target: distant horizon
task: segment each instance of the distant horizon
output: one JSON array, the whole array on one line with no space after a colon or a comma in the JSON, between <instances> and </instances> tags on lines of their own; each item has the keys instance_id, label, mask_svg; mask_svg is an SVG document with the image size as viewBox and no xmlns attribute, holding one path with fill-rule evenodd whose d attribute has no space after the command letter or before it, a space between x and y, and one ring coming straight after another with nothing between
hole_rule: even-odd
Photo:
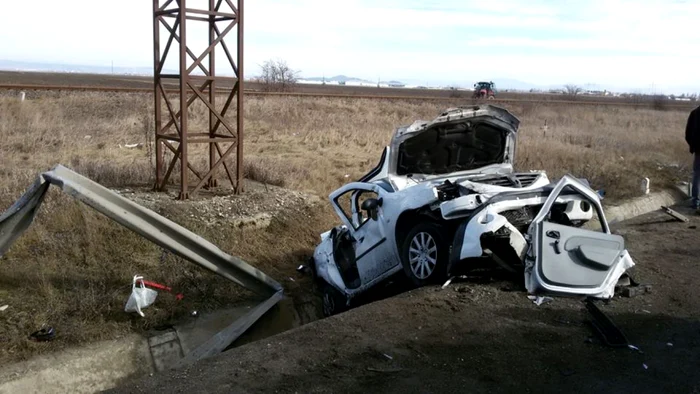
<instances>
[{"instance_id":1,"label":"distant horizon","mask_svg":"<svg viewBox=\"0 0 700 394\"><path fill-rule=\"evenodd\" d=\"M34 62L0 59L0 71L33 72L78 73L153 76L153 66L138 66L132 67L116 65L79 64L73 63L56 63ZM639 87L621 88L616 89L593 83L587 84L573 84L585 90L596 91L607 91L616 93L639 94L687 95L700 94L700 87L683 89L677 87L673 89L663 89L652 86L644 88ZM566 84L545 84L539 85L515 79L505 78L491 78L485 79L495 82L497 89L524 91L535 90L546 91L556 89L563 89ZM390 81L399 82L408 86L420 86L439 89L449 87L469 89L478 81L458 83L439 83L434 81L430 84L431 78L423 79L414 78L404 79L388 77L379 79L384 85ZM362 81L368 84L376 84L378 80L372 81L363 77L341 72L325 75L307 75L299 74L299 80L311 81L324 78L330 79L341 76ZM253 79L258 73L248 73L245 79ZM168 72L178 72L175 70L164 70Z\"/></svg>"},{"instance_id":2,"label":"distant horizon","mask_svg":"<svg viewBox=\"0 0 700 394\"><path fill-rule=\"evenodd\" d=\"M344 74L371 81L393 79L413 84L468 86L479 80L505 81L500 86L523 89L527 86L541 88L571 84L602 90L676 94L700 92L700 81L695 77L700 66L700 53L692 50L700 40L696 17L700 14L700 2L684 0L594 0L567 2L551 0L502 0L495 2L475 0L347 0L340 2L313 0L294 2L279 0L256 0L245 5L245 72L251 76L259 72L259 65L269 59L281 58L305 77ZM0 56L18 61L64 64L69 63L120 67L150 68L153 61L153 3L140 0L122 0L116 8L111 3L80 0L57 2L50 0L35 0L31 2L10 1L4 4L0 19ZM206 24L190 20L187 24L189 50L201 54L209 44ZM222 47L217 47L217 71L231 70ZM166 68L177 68L178 56L171 53L165 63ZM167 42L167 28L160 26L161 53ZM207 8L206 0L190 0L189 7ZM229 46L235 45L237 29L228 34ZM31 15L30 20L17 15ZM658 29L660 20L665 28Z\"/></svg>"}]
</instances>

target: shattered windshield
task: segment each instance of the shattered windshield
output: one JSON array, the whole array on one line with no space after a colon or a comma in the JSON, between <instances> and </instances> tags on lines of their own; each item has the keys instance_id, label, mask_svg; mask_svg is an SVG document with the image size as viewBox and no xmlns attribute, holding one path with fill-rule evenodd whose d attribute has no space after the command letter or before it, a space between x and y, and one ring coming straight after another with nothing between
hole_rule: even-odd
<instances>
[{"instance_id":1,"label":"shattered windshield","mask_svg":"<svg viewBox=\"0 0 700 394\"><path fill-rule=\"evenodd\" d=\"M464 123L436 126L404 141L399 148L397 166L397 175L419 174L434 175L476 169L487 165L503 163L505 158L506 132L484 123L472 124Z\"/></svg>"}]
</instances>

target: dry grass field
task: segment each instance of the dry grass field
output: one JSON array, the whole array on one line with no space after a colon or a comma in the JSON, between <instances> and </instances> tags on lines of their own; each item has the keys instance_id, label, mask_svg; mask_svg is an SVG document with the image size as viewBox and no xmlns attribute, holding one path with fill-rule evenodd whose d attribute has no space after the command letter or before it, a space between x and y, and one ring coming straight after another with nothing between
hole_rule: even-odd
<instances>
[{"instance_id":1,"label":"dry grass field","mask_svg":"<svg viewBox=\"0 0 700 394\"><path fill-rule=\"evenodd\" d=\"M233 304L249 296L231 284L163 252L72 199L52 191L33 226L0 261L0 305L11 305L5 312L0 312L0 363L83 342L116 337L127 332L149 329L195 310L209 310ZM57 93L20 102L13 96L0 97L0 211L10 206L41 171L61 163L109 187L145 189L153 182L152 125L152 100L151 95L118 93ZM373 167L396 126L436 116L445 104L388 100L274 97L249 97L246 103L245 161L247 177L256 181L324 196L343 183L355 179ZM641 177L651 177L653 189L687 178L690 158L683 137L687 112L611 106L555 106L527 103L506 106L522 120L516 156L518 170L543 169L555 177L568 173L587 178L595 188L606 189L608 201L637 196ZM311 251L321 233L336 221L327 206L296 206L279 213L266 230L238 229L229 224L207 225L200 218L184 214L183 205L172 201L158 211L269 273L294 293L303 282L283 281ZM134 273L182 289L187 296L180 304L163 294L141 319L122 312ZM57 340L47 345L28 342L25 337L44 323L57 329ZM266 199L266 193L284 193L277 189L256 188L246 197L230 197L241 206ZM203 106L195 107L191 116L194 129L206 119ZM119 145L142 142L144 149L122 149Z\"/></svg>"}]
</instances>

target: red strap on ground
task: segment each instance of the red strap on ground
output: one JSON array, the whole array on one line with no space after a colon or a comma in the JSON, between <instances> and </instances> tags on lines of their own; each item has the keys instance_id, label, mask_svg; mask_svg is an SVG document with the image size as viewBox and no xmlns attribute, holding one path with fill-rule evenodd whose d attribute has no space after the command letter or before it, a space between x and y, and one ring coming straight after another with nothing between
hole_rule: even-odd
<instances>
[{"instance_id":1,"label":"red strap on ground","mask_svg":"<svg viewBox=\"0 0 700 394\"><path fill-rule=\"evenodd\" d=\"M150 281L144 280L142 281L144 285L150 287L171 292L172 290L170 287L157 283Z\"/></svg>"},{"instance_id":2,"label":"red strap on ground","mask_svg":"<svg viewBox=\"0 0 700 394\"><path fill-rule=\"evenodd\" d=\"M169 292L172 292L172 288L169 287L155 282L144 280L142 281L145 286L162 290ZM175 295L177 300L181 300L184 298L184 294L179 293Z\"/></svg>"}]
</instances>

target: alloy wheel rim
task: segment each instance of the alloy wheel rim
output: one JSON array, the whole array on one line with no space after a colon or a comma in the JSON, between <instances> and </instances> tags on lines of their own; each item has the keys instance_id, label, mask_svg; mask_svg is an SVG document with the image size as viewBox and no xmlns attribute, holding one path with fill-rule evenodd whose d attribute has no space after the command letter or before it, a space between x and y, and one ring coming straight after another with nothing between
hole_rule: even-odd
<instances>
[{"instance_id":1,"label":"alloy wheel rim","mask_svg":"<svg viewBox=\"0 0 700 394\"><path fill-rule=\"evenodd\" d=\"M423 280L429 277L433 272L437 263L437 245L433 237L428 232L420 232L412 238L409 248L409 261L411 269L416 278Z\"/></svg>"}]
</instances>

